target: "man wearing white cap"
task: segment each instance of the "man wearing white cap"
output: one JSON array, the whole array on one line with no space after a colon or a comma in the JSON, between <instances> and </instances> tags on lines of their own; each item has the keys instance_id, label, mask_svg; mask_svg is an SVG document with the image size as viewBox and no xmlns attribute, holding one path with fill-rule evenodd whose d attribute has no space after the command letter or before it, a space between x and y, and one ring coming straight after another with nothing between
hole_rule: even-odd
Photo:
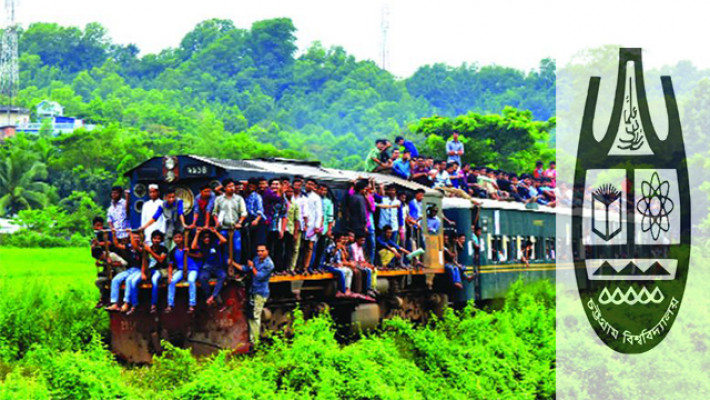
<instances>
[{"instance_id":1,"label":"man wearing white cap","mask_svg":"<svg viewBox=\"0 0 710 400\"><path fill-rule=\"evenodd\" d=\"M153 223L147 226L146 226L151 219L156 213L157 210L162 206L163 202L160 198L159 188L157 184L150 184L148 188L149 190L149 199L143 205L141 213L141 226L146 227L144 231L144 239L146 243L151 244L151 236L152 232L158 230L164 234L165 232L165 220L163 214Z\"/></svg>"}]
</instances>

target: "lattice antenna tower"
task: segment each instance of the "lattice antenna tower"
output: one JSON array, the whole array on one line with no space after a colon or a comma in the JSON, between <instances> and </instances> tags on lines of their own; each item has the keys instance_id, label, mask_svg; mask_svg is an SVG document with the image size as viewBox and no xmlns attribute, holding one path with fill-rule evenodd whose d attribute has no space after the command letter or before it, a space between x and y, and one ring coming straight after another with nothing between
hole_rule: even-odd
<instances>
[{"instance_id":1,"label":"lattice antenna tower","mask_svg":"<svg viewBox=\"0 0 710 400\"><path fill-rule=\"evenodd\" d=\"M389 55L388 44L389 18L389 7L386 1L383 5L381 15L381 36L382 34L381 43L381 68L386 71L387 65L387 60Z\"/></svg>"},{"instance_id":2,"label":"lattice antenna tower","mask_svg":"<svg viewBox=\"0 0 710 400\"><path fill-rule=\"evenodd\" d=\"M4 0L4 5L5 19L3 29L2 39L0 43L0 94L3 102L6 102L8 113L9 114L11 108L17 100L19 89L19 66L18 43L18 26L16 23L15 14L17 6L17 0Z\"/></svg>"}]
</instances>

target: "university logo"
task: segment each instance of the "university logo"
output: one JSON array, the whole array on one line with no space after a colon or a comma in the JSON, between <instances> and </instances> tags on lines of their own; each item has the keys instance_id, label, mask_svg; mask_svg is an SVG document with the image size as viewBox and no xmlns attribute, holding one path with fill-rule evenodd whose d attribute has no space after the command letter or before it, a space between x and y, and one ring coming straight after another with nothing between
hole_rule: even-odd
<instances>
[{"instance_id":1,"label":"university logo","mask_svg":"<svg viewBox=\"0 0 710 400\"><path fill-rule=\"evenodd\" d=\"M599 77L591 77L583 118L574 180L573 225L574 255L577 282L584 309L591 324L600 339L611 348L621 353L641 353L651 349L663 340L670 330L679 310L687 278L690 250L690 199L688 173L679 115L670 77L664 76L661 80L668 117L668 134L665 140L660 140L652 124L644 84L640 49L621 48L616 91L610 123L602 141L594 139L593 125L600 81Z\"/></svg>"}]
</instances>

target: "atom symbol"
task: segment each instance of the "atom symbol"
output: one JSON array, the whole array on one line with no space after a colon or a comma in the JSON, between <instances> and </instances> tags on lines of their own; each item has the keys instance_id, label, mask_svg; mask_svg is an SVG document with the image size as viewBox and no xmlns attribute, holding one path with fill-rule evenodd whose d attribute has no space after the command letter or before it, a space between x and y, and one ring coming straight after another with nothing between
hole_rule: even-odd
<instances>
[{"instance_id":1,"label":"atom symbol","mask_svg":"<svg viewBox=\"0 0 710 400\"><path fill-rule=\"evenodd\" d=\"M651 231L652 238L657 241L661 231L668 232L670 228L668 216L672 211L674 207L673 201L668 196L670 184L667 180L661 183L658 173L654 171L650 182L643 181L641 186L643 197L637 203L637 210L643 215L641 226L643 232Z\"/></svg>"}]
</instances>

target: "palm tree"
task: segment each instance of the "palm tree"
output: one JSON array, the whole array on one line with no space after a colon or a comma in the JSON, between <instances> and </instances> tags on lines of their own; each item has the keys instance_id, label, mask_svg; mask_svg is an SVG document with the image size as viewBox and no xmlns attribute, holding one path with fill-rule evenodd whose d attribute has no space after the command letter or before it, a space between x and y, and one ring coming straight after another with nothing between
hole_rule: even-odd
<instances>
[{"instance_id":1,"label":"palm tree","mask_svg":"<svg viewBox=\"0 0 710 400\"><path fill-rule=\"evenodd\" d=\"M22 149L16 148L4 153L4 159L0 160L0 216L13 215L22 209L39 208L44 207L48 202L47 192L50 186L42 180L47 178L47 168L45 164L37 160L35 155Z\"/></svg>"}]
</instances>

